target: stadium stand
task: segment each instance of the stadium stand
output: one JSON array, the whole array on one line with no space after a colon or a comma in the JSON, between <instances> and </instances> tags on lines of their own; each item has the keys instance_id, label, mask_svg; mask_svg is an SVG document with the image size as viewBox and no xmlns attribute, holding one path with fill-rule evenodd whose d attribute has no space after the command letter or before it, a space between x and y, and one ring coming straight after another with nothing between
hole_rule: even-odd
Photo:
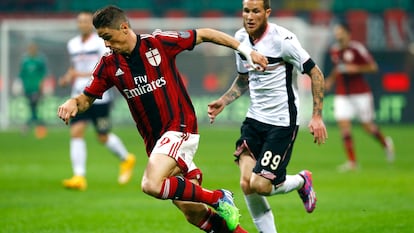
<instances>
[{"instance_id":1,"label":"stadium stand","mask_svg":"<svg viewBox=\"0 0 414 233\"><path fill-rule=\"evenodd\" d=\"M403 46L404 46L404 41L408 41L408 28L409 26L407 22L407 16L405 11L401 9L387 9L384 13L384 23L387 40L388 46L390 48L399 48Z\"/></svg>"},{"instance_id":2,"label":"stadium stand","mask_svg":"<svg viewBox=\"0 0 414 233\"><path fill-rule=\"evenodd\" d=\"M333 15L331 11L327 10L314 10L309 13L309 21L313 24L315 25L328 26L330 25L333 18Z\"/></svg>"},{"instance_id":3,"label":"stadium stand","mask_svg":"<svg viewBox=\"0 0 414 233\"><path fill-rule=\"evenodd\" d=\"M345 17L349 25L353 39L357 40L365 44L367 44L367 24L369 15L367 11L363 10L348 10Z\"/></svg>"}]
</instances>

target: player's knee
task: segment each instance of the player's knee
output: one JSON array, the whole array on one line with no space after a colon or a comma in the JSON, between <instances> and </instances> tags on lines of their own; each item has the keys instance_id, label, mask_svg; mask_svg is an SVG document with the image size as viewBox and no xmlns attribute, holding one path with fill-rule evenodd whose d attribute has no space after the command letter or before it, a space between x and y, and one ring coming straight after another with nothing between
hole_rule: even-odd
<instances>
[{"instance_id":1,"label":"player's knee","mask_svg":"<svg viewBox=\"0 0 414 233\"><path fill-rule=\"evenodd\" d=\"M98 134L97 139L98 137L98 141L102 144L105 144L108 140L108 135L106 134Z\"/></svg>"},{"instance_id":2,"label":"player's knee","mask_svg":"<svg viewBox=\"0 0 414 233\"><path fill-rule=\"evenodd\" d=\"M161 187L159 183L150 179L148 179L144 177L142 181L141 186L142 191L148 195L158 198L160 197L160 191Z\"/></svg>"},{"instance_id":3,"label":"player's knee","mask_svg":"<svg viewBox=\"0 0 414 233\"><path fill-rule=\"evenodd\" d=\"M270 181L264 178L263 178L261 179L252 180L250 183L250 187L252 191L261 195L267 196L268 194L269 196L272 190L272 185Z\"/></svg>"},{"instance_id":4,"label":"player's knee","mask_svg":"<svg viewBox=\"0 0 414 233\"><path fill-rule=\"evenodd\" d=\"M251 187L250 186L250 182L249 180L241 179L240 181L240 185L241 189L245 195L246 194L252 193Z\"/></svg>"}]
</instances>

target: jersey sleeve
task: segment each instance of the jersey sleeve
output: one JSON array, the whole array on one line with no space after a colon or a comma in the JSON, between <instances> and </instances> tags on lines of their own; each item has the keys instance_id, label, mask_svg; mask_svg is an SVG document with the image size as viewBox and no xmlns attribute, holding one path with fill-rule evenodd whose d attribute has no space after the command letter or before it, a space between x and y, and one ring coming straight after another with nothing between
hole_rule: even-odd
<instances>
[{"instance_id":1,"label":"jersey sleeve","mask_svg":"<svg viewBox=\"0 0 414 233\"><path fill-rule=\"evenodd\" d=\"M244 64L246 60L246 59L241 53L236 50L235 52L236 68L238 73L241 74L246 74L249 72L247 68ZM235 39L239 41L241 43L245 43L243 42L247 39L248 42L248 38L244 38L244 37L240 31L239 31L235 33ZM247 46L251 47L250 44L247 44Z\"/></svg>"},{"instance_id":2,"label":"jersey sleeve","mask_svg":"<svg viewBox=\"0 0 414 233\"><path fill-rule=\"evenodd\" d=\"M157 30L153 32L153 34L158 40L160 40L165 50L169 55L173 57L177 55L179 53L185 50L191 50L195 47L196 41L196 31L194 30L180 31L165 31Z\"/></svg>"},{"instance_id":3,"label":"jersey sleeve","mask_svg":"<svg viewBox=\"0 0 414 233\"><path fill-rule=\"evenodd\" d=\"M290 63L297 69L302 73L305 73L314 67L310 67L310 63L311 64L315 65L312 61L309 54L308 53L301 45L296 36L292 33L287 33L284 37L282 44L282 55L284 60Z\"/></svg>"},{"instance_id":4,"label":"jersey sleeve","mask_svg":"<svg viewBox=\"0 0 414 233\"><path fill-rule=\"evenodd\" d=\"M363 44L358 42L354 42L355 44L355 48L361 58L361 63L364 64L368 64L374 62L373 56L372 56L368 50Z\"/></svg>"},{"instance_id":5,"label":"jersey sleeve","mask_svg":"<svg viewBox=\"0 0 414 233\"><path fill-rule=\"evenodd\" d=\"M102 57L96 66L93 72L93 75L87 86L85 88L83 93L88 96L99 99L101 99L105 91L111 88L113 85L110 81L110 77L108 76L106 71L107 69L105 63L105 57Z\"/></svg>"}]
</instances>

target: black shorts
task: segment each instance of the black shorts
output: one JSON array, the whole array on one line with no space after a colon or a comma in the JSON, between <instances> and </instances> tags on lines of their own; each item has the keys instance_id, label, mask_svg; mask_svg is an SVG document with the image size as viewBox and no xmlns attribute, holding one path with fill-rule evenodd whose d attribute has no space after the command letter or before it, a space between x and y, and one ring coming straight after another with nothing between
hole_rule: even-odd
<instances>
[{"instance_id":1,"label":"black shorts","mask_svg":"<svg viewBox=\"0 0 414 233\"><path fill-rule=\"evenodd\" d=\"M111 129L110 112L110 103L105 103L107 104L94 104L86 111L82 113L77 114L74 118L71 119L70 123L71 125L77 123L75 122L84 121L91 121L93 124L96 132L100 134L104 134L108 133Z\"/></svg>"},{"instance_id":2,"label":"black shorts","mask_svg":"<svg viewBox=\"0 0 414 233\"><path fill-rule=\"evenodd\" d=\"M295 125L285 127L266 124L250 118L246 118L241 127L241 135L236 144L236 151L234 155L237 157L236 162L242 152L248 151L253 158L256 159L256 164L253 170L254 173L270 180L272 184L277 185L285 181L286 177L286 169L291 157L292 150L297 134L299 126Z\"/></svg>"}]
</instances>

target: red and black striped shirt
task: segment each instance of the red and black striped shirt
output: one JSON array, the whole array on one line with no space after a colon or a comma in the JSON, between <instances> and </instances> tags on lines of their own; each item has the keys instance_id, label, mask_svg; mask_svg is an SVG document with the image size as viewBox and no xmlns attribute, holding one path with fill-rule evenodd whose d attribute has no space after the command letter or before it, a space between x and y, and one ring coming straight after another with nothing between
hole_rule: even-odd
<instances>
[{"instance_id":1,"label":"red and black striped shirt","mask_svg":"<svg viewBox=\"0 0 414 233\"><path fill-rule=\"evenodd\" d=\"M134 49L130 55L110 54L101 58L94 71L91 84L83 92L90 97L101 98L102 94L108 89L114 86L117 88L127 101L129 108L138 129L145 142L146 150L149 155L155 145L156 141L167 131L175 131L193 133L198 133L196 114L192 103L176 65L175 59L178 54L185 50L192 50L196 42L196 30L190 30L182 32L166 32L156 31L151 34L147 34L137 35L137 43Z\"/></svg>"},{"instance_id":2,"label":"red and black striped shirt","mask_svg":"<svg viewBox=\"0 0 414 233\"><path fill-rule=\"evenodd\" d=\"M330 50L330 54L332 62L336 65L344 64L365 65L370 63L374 61L372 56L367 49L362 43L355 41L351 41L347 48L342 48L337 44L333 45ZM357 73L355 74L338 74L336 80L336 95L348 95L366 93L372 92L368 83L364 78L363 73Z\"/></svg>"}]
</instances>

